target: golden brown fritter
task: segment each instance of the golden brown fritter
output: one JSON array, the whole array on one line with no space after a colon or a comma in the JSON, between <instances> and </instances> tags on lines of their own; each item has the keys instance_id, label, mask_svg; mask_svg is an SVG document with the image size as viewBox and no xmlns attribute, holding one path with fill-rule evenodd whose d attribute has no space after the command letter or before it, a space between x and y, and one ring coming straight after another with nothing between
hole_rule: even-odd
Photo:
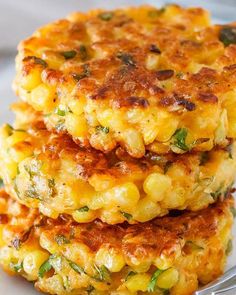
<instances>
[{"instance_id":1,"label":"golden brown fritter","mask_svg":"<svg viewBox=\"0 0 236 295\"><path fill-rule=\"evenodd\" d=\"M198 288L198 283L205 284L214 279L222 273L231 243L231 230L233 218L231 211L234 205L232 197L228 196L223 202L219 201L211 207L198 212L186 213L156 219L143 224L129 225L125 223L113 226L97 221L85 224L77 224L68 216L62 215L56 220L44 217L34 209L29 209L10 199L3 190L0 194L0 262L7 272L18 274L31 281L36 281L35 287L46 293L62 295L76 294L117 295L152 294L189 295Z\"/></svg>"},{"instance_id":2,"label":"golden brown fritter","mask_svg":"<svg viewBox=\"0 0 236 295\"><path fill-rule=\"evenodd\" d=\"M211 26L208 14L205 10L198 8L182 8L176 5L168 5L161 9L150 6L145 6L107 11L98 10L87 13L75 13L67 18L45 26L34 33L32 37L19 44L19 53L16 60L17 74L15 85L16 92L19 96L45 115L44 120L49 128L72 135L75 141L86 147L90 144L96 149L108 152L119 146L124 147L132 157L142 158L147 150L158 153L184 153L190 150L199 151L208 151L217 145L226 146L230 138L236 138L236 119L234 108L236 101L236 44L235 24L220 26Z\"/></svg>"},{"instance_id":3,"label":"golden brown fritter","mask_svg":"<svg viewBox=\"0 0 236 295\"><path fill-rule=\"evenodd\" d=\"M123 150L119 148L109 153L105 154L96 150L77 146L68 135L63 135L51 133L46 129L39 116L30 108L24 104L18 104L13 107L18 112L15 128L8 125L3 126L0 131L0 174L6 186L7 191L19 201L27 206L40 209L40 213L56 219L61 212L71 215L78 222L89 222L97 218L110 224L120 223L127 220L129 223L144 222L159 216L166 215L170 209L187 209L195 211L206 207L210 204L224 197L230 189L236 175L236 145L233 141L224 149L216 148L208 152L194 152L176 156L176 154L172 153L161 155L149 152L141 159L132 158Z\"/></svg>"}]
</instances>

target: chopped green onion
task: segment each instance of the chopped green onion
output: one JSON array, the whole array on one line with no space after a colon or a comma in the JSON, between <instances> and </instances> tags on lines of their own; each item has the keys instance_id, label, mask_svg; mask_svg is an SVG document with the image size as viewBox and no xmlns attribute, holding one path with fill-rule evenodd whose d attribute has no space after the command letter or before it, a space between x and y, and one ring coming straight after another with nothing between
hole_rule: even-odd
<instances>
[{"instance_id":1,"label":"chopped green onion","mask_svg":"<svg viewBox=\"0 0 236 295\"><path fill-rule=\"evenodd\" d=\"M234 207L232 207L230 208L231 212L232 213L234 218L236 217L236 208Z\"/></svg>"},{"instance_id":2,"label":"chopped green onion","mask_svg":"<svg viewBox=\"0 0 236 295\"><path fill-rule=\"evenodd\" d=\"M68 261L68 262L71 268L76 272L80 274L86 274L83 268L77 264L69 260Z\"/></svg>"},{"instance_id":3,"label":"chopped green onion","mask_svg":"<svg viewBox=\"0 0 236 295\"><path fill-rule=\"evenodd\" d=\"M113 18L114 14L113 12L102 12L104 13L100 13L98 16L101 20L105 21L109 21Z\"/></svg>"},{"instance_id":4,"label":"chopped green onion","mask_svg":"<svg viewBox=\"0 0 236 295\"><path fill-rule=\"evenodd\" d=\"M110 273L108 269L107 270L106 266L102 265L100 268L96 265L94 265L95 268L97 272L97 275L94 276L95 279L99 281L106 281L110 279Z\"/></svg>"},{"instance_id":5,"label":"chopped green onion","mask_svg":"<svg viewBox=\"0 0 236 295\"><path fill-rule=\"evenodd\" d=\"M85 207L82 207L76 210L76 211L81 212L88 212L89 211L89 207L87 206L83 206Z\"/></svg>"},{"instance_id":6,"label":"chopped green onion","mask_svg":"<svg viewBox=\"0 0 236 295\"><path fill-rule=\"evenodd\" d=\"M74 50L69 51L61 52L61 54L66 60L69 59L74 58L76 56L77 52Z\"/></svg>"},{"instance_id":7,"label":"chopped green onion","mask_svg":"<svg viewBox=\"0 0 236 295\"><path fill-rule=\"evenodd\" d=\"M69 244L70 243L69 239L68 239L63 235L59 234L57 235L56 235L55 239L56 243L60 246L65 244Z\"/></svg>"},{"instance_id":8,"label":"chopped green onion","mask_svg":"<svg viewBox=\"0 0 236 295\"><path fill-rule=\"evenodd\" d=\"M23 262L14 264L14 263L11 262L10 264L10 268L12 269L17 273L21 272L23 269Z\"/></svg>"},{"instance_id":9,"label":"chopped green onion","mask_svg":"<svg viewBox=\"0 0 236 295\"><path fill-rule=\"evenodd\" d=\"M223 27L220 31L219 38L222 43L226 46L229 46L231 44L236 44L236 28L234 27Z\"/></svg>"},{"instance_id":10,"label":"chopped green onion","mask_svg":"<svg viewBox=\"0 0 236 295\"><path fill-rule=\"evenodd\" d=\"M132 220L133 216L130 214L126 212L122 211L119 212L129 221Z\"/></svg>"},{"instance_id":11,"label":"chopped green onion","mask_svg":"<svg viewBox=\"0 0 236 295\"><path fill-rule=\"evenodd\" d=\"M129 278L137 274L136 272L132 271L130 271L127 275L125 279L125 281L128 281Z\"/></svg>"},{"instance_id":12,"label":"chopped green onion","mask_svg":"<svg viewBox=\"0 0 236 295\"><path fill-rule=\"evenodd\" d=\"M147 291L148 289L148 292L154 292L155 290L156 284L158 277L166 270L157 269L153 274L149 283L148 287Z\"/></svg>"},{"instance_id":13,"label":"chopped green onion","mask_svg":"<svg viewBox=\"0 0 236 295\"><path fill-rule=\"evenodd\" d=\"M103 126L99 125L95 127L96 131L100 131L105 133L106 134L110 133L109 132L109 127L105 127Z\"/></svg>"},{"instance_id":14,"label":"chopped green onion","mask_svg":"<svg viewBox=\"0 0 236 295\"><path fill-rule=\"evenodd\" d=\"M38 274L40 278L43 278L46 273L50 271L53 267L52 268L51 262L52 256L50 256L48 260L47 260L40 266Z\"/></svg>"},{"instance_id":15,"label":"chopped green onion","mask_svg":"<svg viewBox=\"0 0 236 295\"><path fill-rule=\"evenodd\" d=\"M188 132L186 128L179 128L181 129L177 129L173 136L174 142L173 140L173 145L180 149L184 151L188 151L189 150L189 146L186 144L186 140Z\"/></svg>"},{"instance_id":16,"label":"chopped green onion","mask_svg":"<svg viewBox=\"0 0 236 295\"><path fill-rule=\"evenodd\" d=\"M228 242L227 247L225 251L225 253L227 256L230 255L233 249L233 243L231 238Z\"/></svg>"}]
</instances>

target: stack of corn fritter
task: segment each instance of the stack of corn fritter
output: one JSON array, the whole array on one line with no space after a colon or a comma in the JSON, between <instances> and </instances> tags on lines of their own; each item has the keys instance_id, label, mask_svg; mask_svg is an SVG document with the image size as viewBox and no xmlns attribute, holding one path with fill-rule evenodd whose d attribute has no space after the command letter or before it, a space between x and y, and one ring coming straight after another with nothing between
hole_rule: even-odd
<instances>
[{"instance_id":1,"label":"stack of corn fritter","mask_svg":"<svg viewBox=\"0 0 236 295\"><path fill-rule=\"evenodd\" d=\"M176 5L168 5L160 9L148 6L108 11L97 10L86 13L74 13L67 18L45 26L20 44L16 64L17 75L13 86L20 101L11 106L17 117L13 126L6 124L0 129L0 174L6 188L0 192L0 263L7 272L20 275L35 283L36 288L46 293L62 295L139 295L143 294L172 295L190 295L200 286L213 280L222 273L232 244L231 231L235 209L231 194L236 171L236 24L222 25L211 25L207 11L199 8L182 8Z\"/></svg>"}]
</instances>

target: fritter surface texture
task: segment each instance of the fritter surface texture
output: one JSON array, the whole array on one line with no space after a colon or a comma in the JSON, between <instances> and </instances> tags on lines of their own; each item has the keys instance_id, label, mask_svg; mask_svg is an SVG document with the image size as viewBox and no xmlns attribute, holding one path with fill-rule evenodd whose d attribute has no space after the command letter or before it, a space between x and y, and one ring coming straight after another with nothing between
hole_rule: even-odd
<instances>
[{"instance_id":1,"label":"fritter surface texture","mask_svg":"<svg viewBox=\"0 0 236 295\"><path fill-rule=\"evenodd\" d=\"M111 226L98 221L85 224L76 224L69 216L62 215L56 220L44 217L34 209L29 209L12 200L2 191L0 195L0 261L6 271L24 276L27 280L36 281L36 287L46 293L63 295L76 294L122 295L151 294L189 295L198 288L198 282L203 285L214 279L222 273L226 256L229 250L233 217L231 210L234 206L232 198L228 196L225 201L217 203L211 207L195 213L184 213L177 216L159 218L151 222L135 225L124 224Z\"/></svg>"},{"instance_id":2,"label":"fritter surface texture","mask_svg":"<svg viewBox=\"0 0 236 295\"><path fill-rule=\"evenodd\" d=\"M71 134L75 141L84 146L92 145L96 149L106 152L113 150L116 146L123 146L132 157L142 158L147 150L162 154L171 151L178 153L184 153L190 150L207 151L217 145L226 146L229 138L236 138L236 116L233 110L236 103L236 43L235 24L220 26L210 26L208 12L198 8L185 9L175 5L168 5L161 9L149 6L144 6L106 12L98 10L86 14L76 13L67 18L45 26L34 33L32 37L20 43L17 60L17 76L15 82L16 93L36 109L43 112L48 128Z\"/></svg>"},{"instance_id":3,"label":"fritter surface texture","mask_svg":"<svg viewBox=\"0 0 236 295\"><path fill-rule=\"evenodd\" d=\"M97 218L110 224L120 223L126 220L130 223L145 222L159 216L166 215L170 209L188 209L194 211L205 208L210 204L224 197L230 189L236 175L236 145L233 141L225 148L216 148L208 152L192 152L177 156L173 152L162 156L150 152L140 159L133 158L120 148L106 154L93 149L78 147L69 136L52 133L47 130L39 117L26 104L18 104L13 107L17 113L17 119L14 128L8 125L3 126L0 131L0 174L6 186L7 191L20 202L30 207L37 208L45 215L56 219L60 213L70 214L78 222L89 222Z\"/></svg>"}]
</instances>

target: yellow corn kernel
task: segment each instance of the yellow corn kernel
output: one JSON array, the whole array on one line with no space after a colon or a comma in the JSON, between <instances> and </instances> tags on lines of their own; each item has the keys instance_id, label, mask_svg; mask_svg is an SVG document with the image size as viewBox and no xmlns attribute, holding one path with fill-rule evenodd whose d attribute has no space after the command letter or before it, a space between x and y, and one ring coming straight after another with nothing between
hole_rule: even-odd
<instances>
[{"instance_id":1,"label":"yellow corn kernel","mask_svg":"<svg viewBox=\"0 0 236 295\"><path fill-rule=\"evenodd\" d=\"M73 137L77 138L86 136L88 132L87 128L87 124L86 120L84 116L78 116L74 114L70 113L66 115L66 117L65 124L66 128L70 134L72 134Z\"/></svg>"},{"instance_id":2,"label":"yellow corn kernel","mask_svg":"<svg viewBox=\"0 0 236 295\"><path fill-rule=\"evenodd\" d=\"M43 52L42 55L43 60L45 60L50 68L55 69L59 69L60 67L65 61L64 57L60 54L56 52L48 50L43 49L42 52Z\"/></svg>"},{"instance_id":3,"label":"yellow corn kernel","mask_svg":"<svg viewBox=\"0 0 236 295\"><path fill-rule=\"evenodd\" d=\"M23 151L21 150L19 151L14 149L10 149L9 153L10 153L11 158L17 163L21 162L22 161L27 157L31 155L32 155L32 151L30 147L26 146L28 147L25 147Z\"/></svg>"},{"instance_id":4,"label":"yellow corn kernel","mask_svg":"<svg viewBox=\"0 0 236 295\"><path fill-rule=\"evenodd\" d=\"M161 210L160 206L156 203L153 202L151 198L147 197L145 197L138 202L137 208L134 215L134 219L141 222L145 222L152 219L160 214Z\"/></svg>"},{"instance_id":5,"label":"yellow corn kernel","mask_svg":"<svg viewBox=\"0 0 236 295\"><path fill-rule=\"evenodd\" d=\"M80 115L84 112L84 108L86 103L86 98L81 96L81 97L71 100L68 102L68 106L71 111L76 115Z\"/></svg>"},{"instance_id":6,"label":"yellow corn kernel","mask_svg":"<svg viewBox=\"0 0 236 295\"><path fill-rule=\"evenodd\" d=\"M91 254L89 248L84 244L77 242L76 242L72 244L66 244L63 250L63 255L68 259L72 261L77 262L80 266L84 268L87 265L91 258Z\"/></svg>"},{"instance_id":7,"label":"yellow corn kernel","mask_svg":"<svg viewBox=\"0 0 236 295\"><path fill-rule=\"evenodd\" d=\"M121 121L121 116L118 111L116 112L115 112L111 109L107 109L103 111L98 110L100 111L97 114L97 118L99 122L102 126L106 126L110 128L111 130L115 131L124 130L125 128L125 126L122 120Z\"/></svg>"},{"instance_id":8,"label":"yellow corn kernel","mask_svg":"<svg viewBox=\"0 0 236 295\"><path fill-rule=\"evenodd\" d=\"M58 246L55 241L54 243L53 240L49 239L52 237L48 237L48 235L46 231L44 233L43 231L41 235L40 236L40 241L39 241L42 248L43 248L49 252L52 253L56 253L58 249Z\"/></svg>"},{"instance_id":9,"label":"yellow corn kernel","mask_svg":"<svg viewBox=\"0 0 236 295\"><path fill-rule=\"evenodd\" d=\"M174 133L178 127L179 121L177 117L165 111L158 110L158 114L157 112L159 125L162 128L158 128L158 132L156 138L157 141L161 142L165 142L169 140Z\"/></svg>"},{"instance_id":10,"label":"yellow corn kernel","mask_svg":"<svg viewBox=\"0 0 236 295\"><path fill-rule=\"evenodd\" d=\"M32 252L28 254L27 254L23 261L23 267L25 272L29 275L29 279L32 280L36 280L38 277L38 272L40 268L41 265L48 259L49 255L47 252L40 250L36 250Z\"/></svg>"},{"instance_id":11,"label":"yellow corn kernel","mask_svg":"<svg viewBox=\"0 0 236 295\"><path fill-rule=\"evenodd\" d=\"M8 265L8 268L10 263L15 257L15 251L14 249L7 246L6 246L0 249L0 258L1 264L7 267Z\"/></svg>"},{"instance_id":12,"label":"yellow corn kernel","mask_svg":"<svg viewBox=\"0 0 236 295\"><path fill-rule=\"evenodd\" d=\"M113 248L105 247L100 248L96 255L95 260L96 266L97 264L100 268L102 265L106 266L106 268L112 272L119 272L125 265L125 261L122 255L117 249Z\"/></svg>"},{"instance_id":13,"label":"yellow corn kernel","mask_svg":"<svg viewBox=\"0 0 236 295\"><path fill-rule=\"evenodd\" d=\"M94 174L88 179L89 183L95 190L96 191L103 191L108 189L115 185L115 181L114 177L109 175L104 175Z\"/></svg>"},{"instance_id":14,"label":"yellow corn kernel","mask_svg":"<svg viewBox=\"0 0 236 295\"><path fill-rule=\"evenodd\" d=\"M161 206L164 208L180 208L185 205L186 197L187 197L185 189L182 187L176 187L175 190L166 195L166 196L161 202Z\"/></svg>"},{"instance_id":15,"label":"yellow corn kernel","mask_svg":"<svg viewBox=\"0 0 236 295\"><path fill-rule=\"evenodd\" d=\"M149 70L154 70L158 68L159 60L160 60L160 56L156 54L148 54L148 55L146 59L146 68Z\"/></svg>"},{"instance_id":16,"label":"yellow corn kernel","mask_svg":"<svg viewBox=\"0 0 236 295\"><path fill-rule=\"evenodd\" d=\"M134 129L133 129L130 128L123 131L122 138L129 154L133 156L134 157L142 157L145 153L145 148L144 143L142 138L141 133Z\"/></svg>"},{"instance_id":17,"label":"yellow corn kernel","mask_svg":"<svg viewBox=\"0 0 236 295\"><path fill-rule=\"evenodd\" d=\"M169 190L171 189L172 182L170 177L169 176L158 173L152 173L145 179L143 187L145 192L146 192L153 201L157 202L162 201L165 196L165 193Z\"/></svg>"},{"instance_id":18,"label":"yellow corn kernel","mask_svg":"<svg viewBox=\"0 0 236 295\"><path fill-rule=\"evenodd\" d=\"M73 212L72 216L76 222L80 223L84 223L94 221L92 220L96 219L96 214L93 210L89 210L86 212L80 212L79 210L75 210L77 211Z\"/></svg>"},{"instance_id":19,"label":"yellow corn kernel","mask_svg":"<svg viewBox=\"0 0 236 295\"><path fill-rule=\"evenodd\" d=\"M217 128L215 132L215 143L218 144L223 144L225 142L227 134L228 134L228 123L227 112L225 108L220 115L220 120L219 120Z\"/></svg>"},{"instance_id":20,"label":"yellow corn kernel","mask_svg":"<svg viewBox=\"0 0 236 295\"><path fill-rule=\"evenodd\" d=\"M29 74L24 76L21 76L20 84L25 90L30 91L34 89L36 87L42 82L41 77L41 71L42 70L34 68L36 69L31 70Z\"/></svg>"},{"instance_id":21,"label":"yellow corn kernel","mask_svg":"<svg viewBox=\"0 0 236 295\"><path fill-rule=\"evenodd\" d=\"M107 205L107 206L112 207L116 205L120 206L121 209L128 210L132 210L137 203L140 197L139 191L137 187L134 183L128 182L127 183L117 186L108 191L104 194L104 198Z\"/></svg>"},{"instance_id":22,"label":"yellow corn kernel","mask_svg":"<svg viewBox=\"0 0 236 295\"><path fill-rule=\"evenodd\" d=\"M147 291L148 285L150 281L151 277L150 275L145 273L146 274L137 274L131 277L125 282L125 286L132 292L140 291L144 292Z\"/></svg>"},{"instance_id":23,"label":"yellow corn kernel","mask_svg":"<svg viewBox=\"0 0 236 295\"><path fill-rule=\"evenodd\" d=\"M12 134L12 135L8 137L6 141L9 146L12 146L17 143L20 142L25 141L23 140L27 137L27 133L26 132L16 131Z\"/></svg>"},{"instance_id":24,"label":"yellow corn kernel","mask_svg":"<svg viewBox=\"0 0 236 295\"><path fill-rule=\"evenodd\" d=\"M33 107L38 111L42 111L49 112L53 110L55 106L54 97L55 99L55 91L46 85L45 84L41 84L31 91L31 99L30 101Z\"/></svg>"},{"instance_id":25,"label":"yellow corn kernel","mask_svg":"<svg viewBox=\"0 0 236 295\"><path fill-rule=\"evenodd\" d=\"M5 172L5 173L10 179L14 179L16 177L17 173L17 163L13 161L5 163L5 168L4 166Z\"/></svg>"},{"instance_id":26,"label":"yellow corn kernel","mask_svg":"<svg viewBox=\"0 0 236 295\"><path fill-rule=\"evenodd\" d=\"M157 286L162 289L169 289L173 287L178 281L179 275L178 271L174 268L170 268L168 269L162 273L160 275L157 280Z\"/></svg>"}]
</instances>

